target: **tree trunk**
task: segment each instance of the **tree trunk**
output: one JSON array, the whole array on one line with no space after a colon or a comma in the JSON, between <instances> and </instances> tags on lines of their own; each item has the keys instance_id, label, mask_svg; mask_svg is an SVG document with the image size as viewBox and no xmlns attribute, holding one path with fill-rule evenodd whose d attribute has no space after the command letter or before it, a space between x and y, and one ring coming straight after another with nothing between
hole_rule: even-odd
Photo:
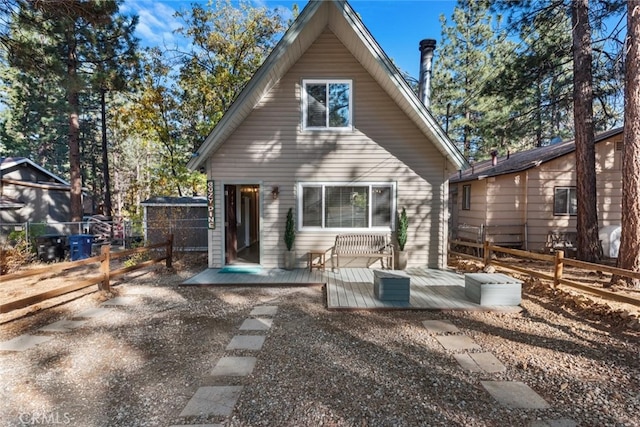
<instances>
[{"instance_id":1,"label":"tree trunk","mask_svg":"<svg viewBox=\"0 0 640 427\"><path fill-rule=\"evenodd\" d=\"M112 215L112 204L110 186L110 176L108 154L106 114L106 104L105 95L106 89L101 88L101 116L102 138L102 144L101 149L102 153L103 175L103 179L104 187L103 191L104 197L104 215L111 217Z\"/></svg>"},{"instance_id":2,"label":"tree trunk","mask_svg":"<svg viewBox=\"0 0 640 427\"><path fill-rule=\"evenodd\" d=\"M640 6L636 0L629 0L627 15L627 38L625 72L625 93L624 142L622 168L622 202L621 235L618 262L618 267L636 272L640 271L640 203L637 202L640 198L640 75L637 66L640 60ZM610 284L621 284L640 289L640 280L613 276Z\"/></svg>"},{"instance_id":3,"label":"tree trunk","mask_svg":"<svg viewBox=\"0 0 640 427\"><path fill-rule=\"evenodd\" d=\"M572 6L574 77L574 113L576 169L577 221L577 258L584 261L594 262L600 259L600 245L598 233L597 202L595 164L595 151L593 113L592 63L591 32L588 13L588 0L574 0Z\"/></svg>"},{"instance_id":4,"label":"tree trunk","mask_svg":"<svg viewBox=\"0 0 640 427\"><path fill-rule=\"evenodd\" d=\"M67 98L69 106L69 153L71 194L70 201L70 220L73 222L80 222L83 216L82 195L82 183L80 166L79 125L79 85L77 73L77 65L78 65L76 49L77 45L75 37L74 23L70 22L66 35L68 52L67 53Z\"/></svg>"}]
</instances>

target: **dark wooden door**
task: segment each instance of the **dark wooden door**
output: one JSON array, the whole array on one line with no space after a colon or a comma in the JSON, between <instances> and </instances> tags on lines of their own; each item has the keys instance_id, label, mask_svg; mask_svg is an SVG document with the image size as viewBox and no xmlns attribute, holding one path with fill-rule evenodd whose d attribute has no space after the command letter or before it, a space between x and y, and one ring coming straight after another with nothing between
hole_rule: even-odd
<instances>
[{"instance_id":1,"label":"dark wooden door","mask_svg":"<svg viewBox=\"0 0 640 427\"><path fill-rule=\"evenodd\" d=\"M225 249L226 247L225 256L225 263L228 264L233 263L237 258L237 227L236 208L237 204L236 195L236 185L225 185L224 189L225 199Z\"/></svg>"}]
</instances>

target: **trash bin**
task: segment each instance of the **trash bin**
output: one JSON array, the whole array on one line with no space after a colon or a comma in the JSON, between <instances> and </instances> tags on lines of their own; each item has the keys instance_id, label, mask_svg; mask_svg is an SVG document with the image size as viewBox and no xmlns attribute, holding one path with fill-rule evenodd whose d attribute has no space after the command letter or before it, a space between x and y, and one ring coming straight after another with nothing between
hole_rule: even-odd
<instances>
[{"instance_id":1,"label":"trash bin","mask_svg":"<svg viewBox=\"0 0 640 427\"><path fill-rule=\"evenodd\" d=\"M66 235L60 235L50 234L48 235L43 235L35 237L38 258L43 262L60 261L64 259L65 255L66 239Z\"/></svg>"},{"instance_id":2,"label":"trash bin","mask_svg":"<svg viewBox=\"0 0 640 427\"><path fill-rule=\"evenodd\" d=\"M84 259L91 257L92 251L92 247L94 236L86 234L79 234L70 236L69 237L70 257L72 262L73 261Z\"/></svg>"}]
</instances>

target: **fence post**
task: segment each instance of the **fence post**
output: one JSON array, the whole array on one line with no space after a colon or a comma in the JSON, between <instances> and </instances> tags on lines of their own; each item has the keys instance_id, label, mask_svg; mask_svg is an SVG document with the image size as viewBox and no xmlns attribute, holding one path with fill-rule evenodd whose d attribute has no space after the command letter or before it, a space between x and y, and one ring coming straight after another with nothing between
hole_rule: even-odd
<instances>
[{"instance_id":1,"label":"fence post","mask_svg":"<svg viewBox=\"0 0 640 427\"><path fill-rule=\"evenodd\" d=\"M491 260L491 256L489 246L489 242L488 240L484 240L483 246L484 264L485 267L489 265L490 265Z\"/></svg>"},{"instance_id":2,"label":"fence post","mask_svg":"<svg viewBox=\"0 0 640 427\"><path fill-rule=\"evenodd\" d=\"M559 285L562 278L563 270L563 265L564 251L559 250L555 252L554 265L554 279L553 284L554 289Z\"/></svg>"},{"instance_id":3,"label":"fence post","mask_svg":"<svg viewBox=\"0 0 640 427\"><path fill-rule=\"evenodd\" d=\"M101 248L101 255L100 272L103 276L103 280L99 286L99 289L105 291L110 291L110 245L102 245Z\"/></svg>"},{"instance_id":4,"label":"fence post","mask_svg":"<svg viewBox=\"0 0 640 427\"><path fill-rule=\"evenodd\" d=\"M172 268L172 251L174 235L173 234L169 234L166 249L166 267L168 268Z\"/></svg>"}]
</instances>

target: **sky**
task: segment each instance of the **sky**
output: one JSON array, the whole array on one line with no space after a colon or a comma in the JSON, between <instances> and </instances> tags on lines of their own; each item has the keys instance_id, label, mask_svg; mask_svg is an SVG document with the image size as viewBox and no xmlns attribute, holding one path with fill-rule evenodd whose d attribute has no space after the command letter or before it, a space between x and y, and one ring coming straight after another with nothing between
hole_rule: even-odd
<instances>
[{"instance_id":1,"label":"sky","mask_svg":"<svg viewBox=\"0 0 640 427\"><path fill-rule=\"evenodd\" d=\"M365 25L382 48L401 70L409 73L412 77L417 78L418 74L420 54L418 48L421 39L430 38L441 41L441 25L438 17L443 14L449 22L456 0L350 0L349 3L360 16ZM179 0L126 0L120 11L127 14L137 14L140 20L136 32L142 46L167 46L171 47L186 43L172 32L181 26L181 22L172 15L178 10L189 8L192 3L206 4L206 1L198 0L185 1ZM261 6L291 10L292 4L297 4L302 11L308 0L291 1L286 0L253 0L256 6Z\"/></svg>"}]
</instances>

